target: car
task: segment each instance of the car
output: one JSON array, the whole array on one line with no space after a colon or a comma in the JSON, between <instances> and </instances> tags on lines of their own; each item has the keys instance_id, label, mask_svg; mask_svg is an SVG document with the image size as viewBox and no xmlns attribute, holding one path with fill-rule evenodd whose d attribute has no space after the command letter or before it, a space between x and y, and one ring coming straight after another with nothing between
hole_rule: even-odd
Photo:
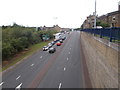
<instances>
[{"instance_id":1,"label":"car","mask_svg":"<svg viewBox=\"0 0 120 90\"><path fill-rule=\"evenodd\" d=\"M60 43L64 43L63 42L62 38L60 41L59 39Z\"/></svg>"},{"instance_id":2,"label":"car","mask_svg":"<svg viewBox=\"0 0 120 90\"><path fill-rule=\"evenodd\" d=\"M56 43L53 41L50 43L53 45Z\"/></svg>"},{"instance_id":3,"label":"car","mask_svg":"<svg viewBox=\"0 0 120 90\"><path fill-rule=\"evenodd\" d=\"M57 42L56 45L59 46L62 44L59 42Z\"/></svg>"},{"instance_id":4,"label":"car","mask_svg":"<svg viewBox=\"0 0 120 90\"><path fill-rule=\"evenodd\" d=\"M67 33L68 34L70 34L69 30Z\"/></svg>"},{"instance_id":5,"label":"car","mask_svg":"<svg viewBox=\"0 0 120 90\"><path fill-rule=\"evenodd\" d=\"M43 51L47 51L49 48L50 47L44 46L43 49Z\"/></svg>"},{"instance_id":6,"label":"car","mask_svg":"<svg viewBox=\"0 0 120 90\"><path fill-rule=\"evenodd\" d=\"M49 48L49 53L53 53L57 50L53 47Z\"/></svg>"},{"instance_id":7,"label":"car","mask_svg":"<svg viewBox=\"0 0 120 90\"><path fill-rule=\"evenodd\" d=\"M48 47L51 48L53 45L50 43L48 43Z\"/></svg>"},{"instance_id":8,"label":"car","mask_svg":"<svg viewBox=\"0 0 120 90\"><path fill-rule=\"evenodd\" d=\"M62 40L65 40L67 38L64 36L63 35Z\"/></svg>"}]
</instances>

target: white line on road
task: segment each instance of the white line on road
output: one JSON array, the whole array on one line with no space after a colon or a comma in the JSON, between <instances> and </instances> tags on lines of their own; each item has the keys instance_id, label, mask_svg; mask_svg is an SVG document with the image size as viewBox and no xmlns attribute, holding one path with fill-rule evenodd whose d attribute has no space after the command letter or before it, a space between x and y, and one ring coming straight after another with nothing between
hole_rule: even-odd
<instances>
[{"instance_id":1,"label":"white line on road","mask_svg":"<svg viewBox=\"0 0 120 90\"><path fill-rule=\"evenodd\" d=\"M68 61L68 58L67 59Z\"/></svg>"},{"instance_id":2,"label":"white line on road","mask_svg":"<svg viewBox=\"0 0 120 90\"><path fill-rule=\"evenodd\" d=\"M39 57L42 58L42 57L43 56Z\"/></svg>"},{"instance_id":3,"label":"white line on road","mask_svg":"<svg viewBox=\"0 0 120 90\"><path fill-rule=\"evenodd\" d=\"M70 49L71 51L71 48Z\"/></svg>"},{"instance_id":4,"label":"white line on road","mask_svg":"<svg viewBox=\"0 0 120 90\"><path fill-rule=\"evenodd\" d=\"M34 64L31 64L31 66L34 66Z\"/></svg>"},{"instance_id":5,"label":"white line on road","mask_svg":"<svg viewBox=\"0 0 120 90\"><path fill-rule=\"evenodd\" d=\"M59 87L60 90L62 84L60 82Z\"/></svg>"},{"instance_id":6,"label":"white line on road","mask_svg":"<svg viewBox=\"0 0 120 90\"><path fill-rule=\"evenodd\" d=\"M66 70L65 66L64 68L64 72Z\"/></svg>"},{"instance_id":7,"label":"white line on road","mask_svg":"<svg viewBox=\"0 0 120 90\"><path fill-rule=\"evenodd\" d=\"M5 83L3 82L1 82L0 85L1 86Z\"/></svg>"},{"instance_id":8,"label":"white line on road","mask_svg":"<svg viewBox=\"0 0 120 90\"><path fill-rule=\"evenodd\" d=\"M20 89L22 85L22 82L21 84L17 86L15 90L20 90Z\"/></svg>"},{"instance_id":9,"label":"white line on road","mask_svg":"<svg viewBox=\"0 0 120 90\"><path fill-rule=\"evenodd\" d=\"M69 53L70 55L70 52Z\"/></svg>"},{"instance_id":10,"label":"white line on road","mask_svg":"<svg viewBox=\"0 0 120 90\"><path fill-rule=\"evenodd\" d=\"M17 80L22 76L19 76L15 79Z\"/></svg>"}]
</instances>

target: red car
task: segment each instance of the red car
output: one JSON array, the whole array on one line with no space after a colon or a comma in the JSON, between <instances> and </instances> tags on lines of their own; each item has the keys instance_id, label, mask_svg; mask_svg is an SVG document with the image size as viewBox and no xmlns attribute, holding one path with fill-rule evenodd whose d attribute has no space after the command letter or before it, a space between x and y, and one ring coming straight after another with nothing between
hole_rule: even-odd
<instances>
[{"instance_id":1,"label":"red car","mask_svg":"<svg viewBox=\"0 0 120 90\"><path fill-rule=\"evenodd\" d=\"M57 42L56 45L59 46L62 44L59 42Z\"/></svg>"}]
</instances>

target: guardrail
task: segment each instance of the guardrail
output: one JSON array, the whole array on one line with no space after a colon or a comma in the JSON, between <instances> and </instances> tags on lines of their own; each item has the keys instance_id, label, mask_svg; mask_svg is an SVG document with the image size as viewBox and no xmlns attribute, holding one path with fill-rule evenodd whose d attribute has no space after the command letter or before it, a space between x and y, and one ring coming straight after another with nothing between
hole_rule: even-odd
<instances>
[{"instance_id":1,"label":"guardrail","mask_svg":"<svg viewBox=\"0 0 120 90\"><path fill-rule=\"evenodd\" d=\"M99 28L89 29L82 29L81 31L93 34L93 35L98 36L101 38L105 38L109 39L110 42L115 42L116 40L119 44L120 42L120 27L113 27L111 28L105 28L97 29Z\"/></svg>"}]
</instances>

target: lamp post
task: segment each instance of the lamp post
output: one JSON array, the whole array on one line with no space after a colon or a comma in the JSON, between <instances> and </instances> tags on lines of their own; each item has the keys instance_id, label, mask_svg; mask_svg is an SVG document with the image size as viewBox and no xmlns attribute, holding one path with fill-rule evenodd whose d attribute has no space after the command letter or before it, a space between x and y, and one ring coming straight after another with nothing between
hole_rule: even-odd
<instances>
[{"instance_id":1,"label":"lamp post","mask_svg":"<svg viewBox=\"0 0 120 90\"><path fill-rule=\"evenodd\" d=\"M96 0L95 1L95 7L94 18L94 28L96 28Z\"/></svg>"}]
</instances>

